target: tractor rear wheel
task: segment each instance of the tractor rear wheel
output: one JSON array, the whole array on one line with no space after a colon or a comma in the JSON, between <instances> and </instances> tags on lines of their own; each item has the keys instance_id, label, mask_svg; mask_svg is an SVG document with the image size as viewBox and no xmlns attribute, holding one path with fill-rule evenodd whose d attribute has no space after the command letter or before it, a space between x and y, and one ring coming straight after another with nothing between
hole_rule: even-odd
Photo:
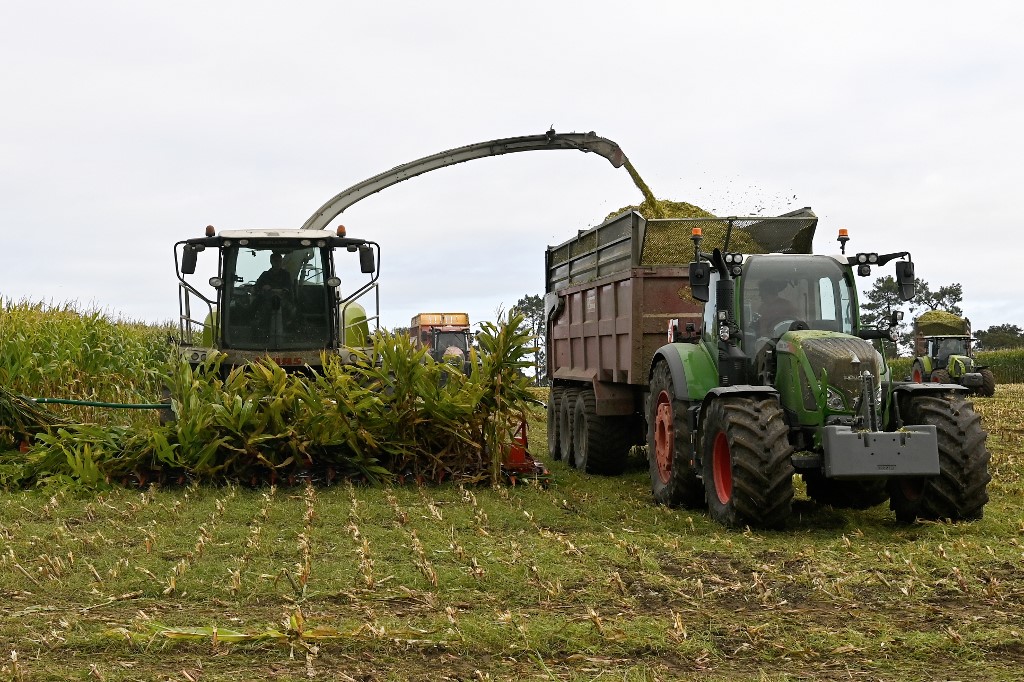
<instances>
[{"instance_id":1,"label":"tractor rear wheel","mask_svg":"<svg viewBox=\"0 0 1024 682\"><path fill-rule=\"evenodd\" d=\"M915 361L912 367L911 378L913 382L920 383L926 382L930 380L928 376L924 371L923 364L919 361Z\"/></svg>"},{"instance_id":2,"label":"tractor rear wheel","mask_svg":"<svg viewBox=\"0 0 1024 682\"><path fill-rule=\"evenodd\" d=\"M986 447L987 432L982 428L980 416L975 412L971 403L956 395L925 395L909 398L901 409L906 424L936 426L938 441L940 474L932 477L896 478L890 480L890 506L900 523L911 523L917 518L929 520L948 519L955 521L981 519L988 499L987 485L991 478L988 469L990 454Z\"/></svg>"},{"instance_id":3,"label":"tractor rear wheel","mask_svg":"<svg viewBox=\"0 0 1024 682\"><path fill-rule=\"evenodd\" d=\"M574 466L582 472L614 475L622 472L628 450L628 425L623 418L597 416L596 399L593 389L580 389L576 400L573 421Z\"/></svg>"},{"instance_id":4,"label":"tractor rear wheel","mask_svg":"<svg viewBox=\"0 0 1024 682\"><path fill-rule=\"evenodd\" d=\"M547 403L547 438L548 456L553 460L558 460L560 456L559 427L559 405L563 391L562 387L552 385L549 389L549 397Z\"/></svg>"},{"instance_id":5,"label":"tractor rear wheel","mask_svg":"<svg viewBox=\"0 0 1024 682\"><path fill-rule=\"evenodd\" d=\"M937 369L932 372L931 377L931 383L953 383L947 370Z\"/></svg>"},{"instance_id":6,"label":"tractor rear wheel","mask_svg":"<svg viewBox=\"0 0 1024 682\"><path fill-rule=\"evenodd\" d=\"M707 410L702 429L703 478L711 517L729 528L746 524L774 529L783 527L791 514L794 493L792 478L794 471L791 460L793 450L788 439L789 429L777 398L733 397L714 400Z\"/></svg>"},{"instance_id":7,"label":"tractor rear wheel","mask_svg":"<svg viewBox=\"0 0 1024 682\"><path fill-rule=\"evenodd\" d=\"M827 478L819 472L803 474L806 485L808 496L820 505L828 505L838 509L867 509L882 503L889 498L886 479L858 480L840 480Z\"/></svg>"},{"instance_id":8,"label":"tractor rear wheel","mask_svg":"<svg viewBox=\"0 0 1024 682\"><path fill-rule=\"evenodd\" d=\"M573 445L573 427L575 407L578 390L574 388L565 388L562 393L562 397L558 402L558 421L559 459L571 465L574 461Z\"/></svg>"},{"instance_id":9,"label":"tractor rear wheel","mask_svg":"<svg viewBox=\"0 0 1024 682\"><path fill-rule=\"evenodd\" d=\"M650 384L650 401L648 418L647 445L653 497L656 503L674 507L700 508L705 502L704 487L697 474L691 451L691 431L688 426L687 413L688 403L675 398L675 392L670 369L666 362L659 362L654 368Z\"/></svg>"},{"instance_id":10,"label":"tractor rear wheel","mask_svg":"<svg viewBox=\"0 0 1024 682\"><path fill-rule=\"evenodd\" d=\"M981 369L980 373L982 376L982 386L978 389L979 395L986 397L994 396L996 383L994 376L991 370L987 369Z\"/></svg>"}]
</instances>

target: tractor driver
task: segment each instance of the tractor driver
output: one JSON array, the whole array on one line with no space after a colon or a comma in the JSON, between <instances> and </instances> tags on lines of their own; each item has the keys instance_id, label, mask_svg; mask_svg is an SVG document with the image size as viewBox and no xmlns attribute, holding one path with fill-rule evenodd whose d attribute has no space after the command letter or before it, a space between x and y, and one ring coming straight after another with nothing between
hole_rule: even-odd
<instances>
[{"instance_id":1,"label":"tractor driver","mask_svg":"<svg viewBox=\"0 0 1024 682\"><path fill-rule=\"evenodd\" d=\"M758 288L760 303L757 311L760 316L758 320L758 330L759 336L770 337L775 326L784 321L800 319L800 315L793 303L779 295L788 283L782 280L766 279L760 282Z\"/></svg>"}]
</instances>

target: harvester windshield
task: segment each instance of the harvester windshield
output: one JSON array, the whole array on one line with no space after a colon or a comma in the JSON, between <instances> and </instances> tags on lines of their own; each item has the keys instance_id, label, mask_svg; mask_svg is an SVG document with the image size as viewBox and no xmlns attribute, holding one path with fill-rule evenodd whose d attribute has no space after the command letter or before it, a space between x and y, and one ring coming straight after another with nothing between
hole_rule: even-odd
<instances>
[{"instance_id":1,"label":"harvester windshield","mask_svg":"<svg viewBox=\"0 0 1024 682\"><path fill-rule=\"evenodd\" d=\"M777 338L795 321L802 321L811 329L841 332L853 335L855 330L853 285L847 277L842 266L833 258L825 256L794 256L770 254L748 257L742 278L741 297L743 316L741 323L745 339ZM754 343L745 344L749 353L754 353Z\"/></svg>"},{"instance_id":2,"label":"harvester windshield","mask_svg":"<svg viewBox=\"0 0 1024 682\"><path fill-rule=\"evenodd\" d=\"M330 327L328 291L324 285L326 249L297 246L294 242L277 244L262 242L255 246L233 245L225 248L224 257L225 286L223 294L224 316L223 338L226 347L242 349L286 349L326 347L330 340Z\"/></svg>"}]
</instances>

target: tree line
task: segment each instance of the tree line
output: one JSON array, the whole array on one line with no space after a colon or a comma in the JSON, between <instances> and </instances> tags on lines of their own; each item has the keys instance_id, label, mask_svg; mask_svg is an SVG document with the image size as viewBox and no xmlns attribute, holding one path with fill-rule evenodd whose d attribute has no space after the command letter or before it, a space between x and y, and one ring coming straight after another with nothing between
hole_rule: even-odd
<instances>
[{"instance_id":1,"label":"tree line","mask_svg":"<svg viewBox=\"0 0 1024 682\"><path fill-rule=\"evenodd\" d=\"M902 311L905 319L897 325L900 338L899 345L901 349L913 349L913 318L927 311L943 311L963 317L964 313L961 305L963 297L962 284L956 283L942 286L933 291L927 281L915 279L916 295L911 301L900 300L898 284L890 274L876 279L861 304L861 321L863 325L887 327L894 311ZM973 335L979 340L981 349L991 350L1024 347L1024 329L1015 324L1006 323L990 326L985 330L974 330Z\"/></svg>"}]
</instances>

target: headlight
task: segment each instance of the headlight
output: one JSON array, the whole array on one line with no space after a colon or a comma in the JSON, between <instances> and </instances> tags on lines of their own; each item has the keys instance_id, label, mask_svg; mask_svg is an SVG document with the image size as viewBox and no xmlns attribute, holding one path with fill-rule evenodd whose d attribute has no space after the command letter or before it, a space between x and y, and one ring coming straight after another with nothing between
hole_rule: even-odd
<instances>
[{"instance_id":1,"label":"headlight","mask_svg":"<svg viewBox=\"0 0 1024 682\"><path fill-rule=\"evenodd\" d=\"M729 327L725 326L721 326L719 332L719 337L721 341L728 341L730 337Z\"/></svg>"},{"instance_id":2,"label":"headlight","mask_svg":"<svg viewBox=\"0 0 1024 682\"><path fill-rule=\"evenodd\" d=\"M842 393L831 387L827 387L826 392L826 407L833 411L841 411L846 409L846 402Z\"/></svg>"}]
</instances>

